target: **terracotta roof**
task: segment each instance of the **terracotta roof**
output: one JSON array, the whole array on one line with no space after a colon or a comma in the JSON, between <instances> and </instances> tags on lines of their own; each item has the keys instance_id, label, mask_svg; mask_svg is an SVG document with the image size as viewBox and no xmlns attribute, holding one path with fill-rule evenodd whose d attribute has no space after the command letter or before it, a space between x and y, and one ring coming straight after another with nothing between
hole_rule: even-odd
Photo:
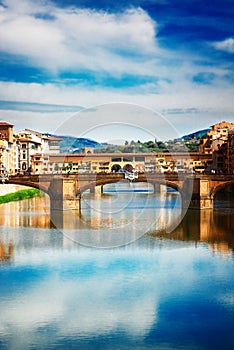
<instances>
[{"instance_id":1,"label":"terracotta roof","mask_svg":"<svg viewBox=\"0 0 234 350\"><path fill-rule=\"evenodd\" d=\"M0 126L13 126L13 124L8 123L4 121L0 121Z\"/></svg>"},{"instance_id":2,"label":"terracotta roof","mask_svg":"<svg viewBox=\"0 0 234 350\"><path fill-rule=\"evenodd\" d=\"M52 141L62 141L62 139L54 136L49 136L48 139Z\"/></svg>"}]
</instances>

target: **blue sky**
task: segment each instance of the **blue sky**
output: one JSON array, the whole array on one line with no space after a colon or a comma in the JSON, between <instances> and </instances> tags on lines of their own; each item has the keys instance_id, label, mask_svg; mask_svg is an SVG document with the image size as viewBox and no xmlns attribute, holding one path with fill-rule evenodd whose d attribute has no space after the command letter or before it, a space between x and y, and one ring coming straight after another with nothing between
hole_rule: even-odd
<instances>
[{"instance_id":1,"label":"blue sky","mask_svg":"<svg viewBox=\"0 0 234 350\"><path fill-rule=\"evenodd\" d=\"M56 0L52 1L42 0L1 0L0 8L0 119L14 123L16 129L31 127L38 130L52 132L77 109L118 102L135 104L161 112L167 121L171 123L180 135L207 127L221 120L234 121L233 89L234 79L233 73L234 67L234 2L230 0L219 1L215 0L144 0L126 1ZM155 123L152 118L151 132L155 130ZM115 121L110 115L110 122Z\"/></svg>"}]
</instances>

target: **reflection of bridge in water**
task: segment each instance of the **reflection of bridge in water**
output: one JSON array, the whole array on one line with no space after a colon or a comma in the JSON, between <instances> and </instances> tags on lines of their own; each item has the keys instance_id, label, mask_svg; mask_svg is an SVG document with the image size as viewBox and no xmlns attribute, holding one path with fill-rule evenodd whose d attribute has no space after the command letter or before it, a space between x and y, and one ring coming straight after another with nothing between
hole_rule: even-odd
<instances>
[{"instance_id":1,"label":"reflection of bridge in water","mask_svg":"<svg viewBox=\"0 0 234 350\"><path fill-rule=\"evenodd\" d=\"M151 233L152 236L167 238L174 240L199 243L197 242L206 242L213 251L218 252L225 254L230 252L234 252L234 219L233 221L234 212L228 210L220 212L219 210L213 210L207 209L202 211L198 210L189 209L181 222L174 231L169 234L163 231L155 233Z\"/></svg>"},{"instance_id":2,"label":"reflection of bridge in water","mask_svg":"<svg viewBox=\"0 0 234 350\"><path fill-rule=\"evenodd\" d=\"M229 254L234 252L234 219L233 221L234 212L229 210L220 212L221 211L208 209L202 210L197 210L189 209L185 216L177 228L170 233L168 233L164 230L157 232L151 232L149 235L153 237L160 238L160 242L156 239L148 240L145 241L149 249L153 246L160 246L160 244L167 244L167 240L173 240L178 242L178 247L187 247L188 243L197 244L202 242L207 243L209 248L215 252L223 254ZM53 249L57 249L70 248L74 243L64 235L57 235L57 239L54 239L54 231L48 230L49 226L45 226L44 217L42 214L36 223L37 230L34 230L28 235L26 241L24 235L14 235L14 231L4 232L1 233L0 248L0 262L8 263L12 261L14 257L14 251L37 249L45 249L45 247L53 247ZM13 219L10 225L18 227L18 222L16 219L15 226ZM45 229L46 234L42 234L41 228ZM161 238L165 238L166 241L162 242ZM33 228L33 227L30 222L30 227Z\"/></svg>"}]
</instances>

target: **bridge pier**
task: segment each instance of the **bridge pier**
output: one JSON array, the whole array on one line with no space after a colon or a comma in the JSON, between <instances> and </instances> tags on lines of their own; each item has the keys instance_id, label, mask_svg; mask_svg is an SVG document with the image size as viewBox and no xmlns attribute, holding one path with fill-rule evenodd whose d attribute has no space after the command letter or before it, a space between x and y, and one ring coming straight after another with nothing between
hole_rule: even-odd
<instances>
[{"instance_id":1,"label":"bridge pier","mask_svg":"<svg viewBox=\"0 0 234 350\"><path fill-rule=\"evenodd\" d=\"M50 213L52 226L59 228L63 228L63 212L67 210L75 210L80 212L81 206L81 197L79 192L77 189L78 187L77 180L71 179L53 178L51 182L49 187L50 205Z\"/></svg>"},{"instance_id":2,"label":"bridge pier","mask_svg":"<svg viewBox=\"0 0 234 350\"><path fill-rule=\"evenodd\" d=\"M103 193L103 186L99 185L101 186L92 186L90 189L90 193L97 194L99 195Z\"/></svg>"},{"instance_id":3,"label":"bridge pier","mask_svg":"<svg viewBox=\"0 0 234 350\"><path fill-rule=\"evenodd\" d=\"M154 183L153 185L154 189L154 193L160 193L161 191L160 184L158 183Z\"/></svg>"},{"instance_id":4,"label":"bridge pier","mask_svg":"<svg viewBox=\"0 0 234 350\"><path fill-rule=\"evenodd\" d=\"M192 198L191 202L190 203L189 208L204 209L212 209L213 207L213 200L209 198L202 198L198 199L196 198Z\"/></svg>"},{"instance_id":5,"label":"bridge pier","mask_svg":"<svg viewBox=\"0 0 234 350\"><path fill-rule=\"evenodd\" d=\"M154 183L153 185L154 189L154 193L165 193L167 188L167 186L159 183Z\"/></svg>"},{"instance_id":6,"label":"bridge pier","mask_svg":"<svg viewBox=\"0 0 234 350\"><path fill-rule=\"evenodd\" d=\"M193 191L191 201L189 207L191 208L206 209L213 208L213 198L211 198L210 192L210 184L208 179L195 178L193 181Z\"/></svg>"}]
</instances>

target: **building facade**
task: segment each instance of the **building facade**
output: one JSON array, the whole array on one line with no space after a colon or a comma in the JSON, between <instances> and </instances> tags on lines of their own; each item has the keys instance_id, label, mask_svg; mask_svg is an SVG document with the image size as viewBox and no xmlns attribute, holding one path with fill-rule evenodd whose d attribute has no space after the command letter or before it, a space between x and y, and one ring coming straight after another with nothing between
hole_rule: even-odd
<instances>
[{"instance_id":1,"label":"building facade","mask_svg":"<svg viewBox=\"0 0 234 350\"><path fill-rule=\"evenodd\" d=\"M37 174L36 167L40 165L40 169L39 173L45 174L50 173L56 174L71 173L75 174L89 172L105 173L127 171L135 170L149 173L154 172L162 173L167 172L180 172L178 171L189 172L201 172L200 169L204 170L211 161L212 163L212 155L196 153L179 153L164 153L144 153L106 154L102 153L76 154L44 154L41 158L39 154L35 154L32 158L33 158L32 164L36 164L33 167L33 172Z\"/></svg>"},{"instance_id":2,"label":"building facade","mask_svg":"<svg viewBox=\"0 0 234 350\"><path fill-rule=\"evenodd\" d=\"M13 131L13 124L12 124L5 122L0 122L0 173L8 175L7 174L11 173L11 170L14 165L14 161L13 146L14 142Z\"/></svg>"},{"instance_id":3,"label":"building facade","mask_svg":"<svg viewBox=\"0 0 234 350\"><path fill-rule=\"evenodd\" d=\"M229 131L227 137L227 141L220 147L216 150L213 153L213 164L215 171L225 174L234 174L234 128L230 130Z\"/></svg>"},{"instance_id":4,"label":"building facade","mask_svg":"<svg viewBox=\"0 0 234 350\"><path fill-rule=\"evenodd\" d=\"M84 148L82 154L60 154L60 145L61 139L52 135L38 132L30 129L26 129L15 134L13 132L13 124L5 122L0 122L0 174L14 174L19 173L48 174L96 172L99 173L137 170L135 171L151 173L152 172L162 173L169 172L191 172L200 173L214 171L225 173L234 173L234 124L223 121L212 126L211 130L201 140L199 152L184 152L172 153L166 152L158 153L154 152L150 153L126 153L122 154L114 153L110 154L104 153L96 154L92 148Z\"/></svg>"},{"instance_id":5,"label":"building facade","mask_svg":"<svg viewBox=\"0 0 234 350\"><path fill-rule=\"evenodd\" d=\"M200 140L199 151L200 153L204 153L211 154L215 151L217 151L223 144L227 142L228 137L228 133L233 127L234 129L234 124L224 121L220 122L211 126L211 130Z\"/></svg>"}]
</instances>

